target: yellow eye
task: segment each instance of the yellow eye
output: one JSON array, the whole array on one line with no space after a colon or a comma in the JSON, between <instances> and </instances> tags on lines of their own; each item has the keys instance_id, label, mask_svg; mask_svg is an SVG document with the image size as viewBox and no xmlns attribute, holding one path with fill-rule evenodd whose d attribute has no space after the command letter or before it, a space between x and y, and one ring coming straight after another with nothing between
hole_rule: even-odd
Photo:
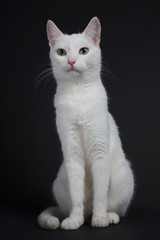
<instances>
[{"instance_id":1,"label":"yellow eye","mask_svg":"<svg viewBox=\"0 0 160 240\"><path fill-rule=\"evenodd\" d=\"M89 51L90 50L86 47L84 47L80 49L79 52L81 55L86 55Z\"/></svg>"},{"instance_id":2,"label":"yellow eye","mask_svg":"<svg viewBox=\"0 0 160 240\"><path fill-rule=\"evenodd\" d=\"M57 50L57 54L60 56L65 56L67 53L65 49L60 48L58 49Z\"/></svg>"}]
</instances>

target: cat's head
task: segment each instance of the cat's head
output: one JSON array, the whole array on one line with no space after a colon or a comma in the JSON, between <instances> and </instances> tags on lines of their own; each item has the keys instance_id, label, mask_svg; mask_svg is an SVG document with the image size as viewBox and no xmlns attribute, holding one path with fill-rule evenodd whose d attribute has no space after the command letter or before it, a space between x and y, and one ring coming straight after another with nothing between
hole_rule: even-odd
<instances>
[{"instance_id":1,"label":"cat's head","mask_svg":"<svg viewBox=\"0 0 160 240\"><path fill-rule=\"evenodd\" d=\"M100 23L97 17L93 17L85 29L82 33L69 35L63 34L51 20L48 20L47 25L47 36L49 41L50 51L50 56L54 75L57 81L66 81L69 79L73 79L71 80L86 78L92 75L94 72L99 74L100 70L101 62L101 54L99 46L100 41L101 27Z\"/></svg>"}]
</instances>

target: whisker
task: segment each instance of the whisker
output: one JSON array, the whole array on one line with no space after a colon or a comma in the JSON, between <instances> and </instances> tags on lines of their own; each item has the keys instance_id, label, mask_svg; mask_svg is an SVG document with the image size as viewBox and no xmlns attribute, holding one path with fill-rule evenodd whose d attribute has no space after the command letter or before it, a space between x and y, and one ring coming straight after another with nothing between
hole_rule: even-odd
<instances>
[{"instance_id":1,"label":"whisker","mask_svg":"<svg viewBox=\"0 0 160 240\"><path fill-rule=\"evenodd\" d=\"M45 80L45 83L47 79L48 81L47 82L51 79L53 78L53 74L51 66L50 68L48 68L44 70L36 77L34 85L35 93L37 89L37 88L41 82Z\"/></svg>"},{"instance_id":2,"label":"whisker","mask_svg":"<svg viewBox=\"0 0 160 240\"><path fill-rule=\"evenodd\" d=\"M118 79L114 73L112 72L111 68L107 63L103 62L101 67L101 71L102 75L106 75L105 76L113 79L118 80Z\"/></svg>"}]
</instances>

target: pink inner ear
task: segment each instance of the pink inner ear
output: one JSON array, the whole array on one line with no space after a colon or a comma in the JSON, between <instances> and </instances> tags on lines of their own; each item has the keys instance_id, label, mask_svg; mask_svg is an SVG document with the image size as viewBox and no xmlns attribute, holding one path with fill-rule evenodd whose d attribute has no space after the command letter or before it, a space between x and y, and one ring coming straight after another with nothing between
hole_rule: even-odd
<instances>
[{"instance_id":1,"label":"pink inner ear","mask_svg":"<svg viewBox=\"0 0 160 240\"><path fill-rule=\"evenodd\" d=\"M49 42L49 44L52 48L54 45L56 40L62 33L57 27L51 20L48 20L47 25L47 35Z\"/></svg>"},{"instance_id":2,"label":"pink inner ear","mask_svg":"<svg viewBox=\"0 0 160 240\"><path fill-rule=\"evenodd\" d=\"M94 19L93 17L84 31L84 33L90 37L91 39L92 37L92 39L96 45L98 45L100 41L101 30L101 26L99 21L97 17L94 17Z\"/></svg>"},{"instance_id":3,"label":"pink inner ear","mask_svg":"<svg viewBox=\"0 0 160 240\"><path fill-rule=\"evenodd\" d=\"M100 36L97 36L93 37L94 44L97 45L100 43Z\"/></svg>"},{"instance_id":4,"label":"pink inner ear","mask_svg":"<svg viewBox=\"0 0 160 240\"><path fill-rule=\"evenodd\" d=\"M49 45L52 46L54 45L54 37L52 33L52 29L53 23L52 21L48 20L47 25L47 36L49 41Z\"/></svg>"}]
</instances>

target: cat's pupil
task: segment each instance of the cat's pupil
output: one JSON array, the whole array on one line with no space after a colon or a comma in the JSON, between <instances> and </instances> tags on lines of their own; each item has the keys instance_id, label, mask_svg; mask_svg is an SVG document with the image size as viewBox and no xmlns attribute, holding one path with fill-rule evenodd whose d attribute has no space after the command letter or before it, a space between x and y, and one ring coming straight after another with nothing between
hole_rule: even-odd
<instances>
[{"instance_id":1,"label":"cat's pupil","mask_svg":"<svg viewBox=\"0 0 160 240\"><path fill-rule=\"evenodd\" d=\"M64 52L64 50L62 48L60 51L61 56Z\"/></svg>"}]
</instances>

